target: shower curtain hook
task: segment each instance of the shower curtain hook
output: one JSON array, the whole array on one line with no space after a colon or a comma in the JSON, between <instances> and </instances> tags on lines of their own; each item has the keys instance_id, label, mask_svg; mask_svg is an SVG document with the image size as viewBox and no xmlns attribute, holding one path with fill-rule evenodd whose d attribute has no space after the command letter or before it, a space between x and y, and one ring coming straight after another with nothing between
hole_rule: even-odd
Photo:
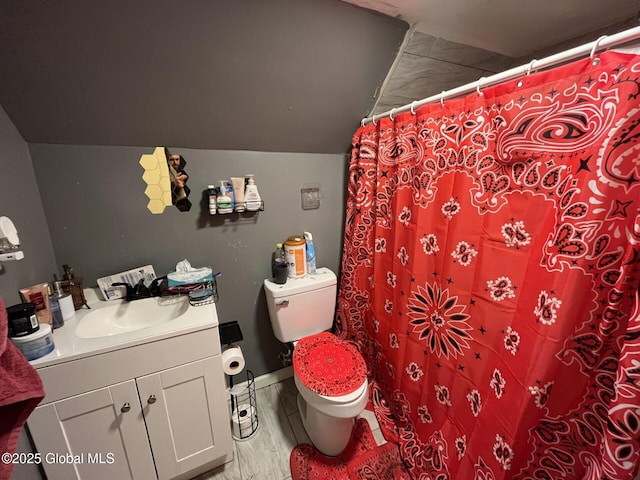
<instances>
[{"instance_id":1,"label":"shower curtain hook","mask_svg":"<svg viewBox=\"0 0 640 480\"><path fill-rule=\"evenodd\" d=\"M445 107L444 102L445 95L446 91L444 89L441 94L440 101L442 109L443 108Z\"/></svg>"},{"instance_id":2,"label":"shower curtain hook","mask_svg":"<svg viewBox=\"0 0 640 480\"><path fill-rule=\"evenodd\" d=\"M414 101L411 103L410 110L413 115L416 115L415 109L414 107L416 103L416 101Z\"/></svg>"},{"instance_id":3,"label":"shower curtain hook","mask_svg":"<svg viewBox=\"0 0 640 480\"><path fill-rule=\"evenodd\" d=\"M606 38L607 38L607 35L603 35L596 40L590 54L590 58L591 62L594 66L599 64L600 60L598 57L594 58L596 50L597 50L600 42Z\"/></svg>"},{"instance_id":4,"label":"shower curtain hook","mask_svg":"<svg viewBox=\"0 0 640 480\"><path fill-rule=\"evenodd\" d=\"M394 119L393 113L395 109L393 108L392 108L389 114L389 117L392 122Z\"/></svg>"},{"instance_id":5,"label":"shower curtain hook","mask_svg":"<svg viewBox=\"0 0 640 480\"><path fill-rule=\"evenodd\" d=\"M538 59L533 59L528 66L526 73L527 76L530 75L531 72L533 68L533 66L537 60Z\"/></svg>"},{"instance_id":6,"label":"shower curtain hook","mask_svg":"<svg viewBox=\"0 0 640 480\"><path fill-rule=\"evenodd\" d=\"M372 118L372 121L373 125L377 127L376 119L375 118L375 114Z\"/></svg>"},{"instance_id":7,"label":"shower curtain hook","mask_svg":"<svg viewBox=\"0 0 640 480\"><path fill-rule=\"evenodd\" d=\"M364 127L365 126L365 122L366 118L363 118L361 121L361 127Z\"/></svg>"},{"instance_id":8,"label":"shower curtain hook","mask_svg":"<svg viewBox=\"0 0 640 480\"><path fill-rule=\"evenodd\" d=\"M482 91L481 90L481 85L482 81L486 79L486 77L481 77L478 81L476 89L479 96L483 96L484 95Z\"/></svg>"}]
</instances>

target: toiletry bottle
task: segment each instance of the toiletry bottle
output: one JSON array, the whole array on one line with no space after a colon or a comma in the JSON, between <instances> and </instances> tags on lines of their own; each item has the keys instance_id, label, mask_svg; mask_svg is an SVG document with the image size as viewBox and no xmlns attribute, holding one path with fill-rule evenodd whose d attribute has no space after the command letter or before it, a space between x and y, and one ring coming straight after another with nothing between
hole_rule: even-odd
<instances>
[{"instance_id":1,"label":"toiletry bottle","mask_svg":"<svg viewBox=\"0 0 640 480\"><path fill-rule=\"evenodd\" d=\"M59 298L53 291L50 284L48 284L49 294L49 303L51 311L52 321L52 328L56 329L64 325L64 320L62 314L60 305Z\"/></svg>"},{"instance_id":2,"label":"toiletry bottle","mask_svg":"<svg viewBox=\"0 0 640 480\"><path fill-rule=\"evenodd\" d=\"M232 211L231 199L228 195L225 183L224 181L219 181L220 184L217 199L217 209L218 213L223 214L231 213Z\"/></svg>"},{"instance_id":3,"label":"toiletry bottle","mask_svg":"<svg viewBox=\"0 0 640 480\"><path fill-rule=\"evenodd\" d=\"M306 257L307 273L312 274L316 274L316 258L315 249L312 238L312 234L309 232L304 232L304 237L306 241Z\"/></svg>"},{"instance_id":4,"label":"toiletry bottle","mask_svg":"<svg viewBox=\"0 0 640 480\"><path fill-rule=\"evenodd\" d=\"M286 264L285 253L284 248L282 243L277 243L276 246L276 257L275 259L276 263L285 264Z\"/></svg>"},{"instance_id":5,"label":"toiletry bottle","mask_svg":"<svg viewBox=\"0 0 640 480\"><path fill-rule=\"evenodd\" d=\"M276 284L282 284L286 283L288 274L288 268L285 257L285 252L282 243L277 243L272 266L272 275Z\"/></svg>"},{"instance_id":6,"label":"toiletry bottle","mask_svg":"<svg viewBox=\"0 0 640 480\"><path fill-rule=\"evenodd\" d=\"M57 280L56 276L54 274L54 288L55 294L58 299L63 319L65 322L71 319L75 315L75 311L72 294L64 293L62 289L61 282Z\"/></svg>"},{"instance_id":7,"label":"toiletry bottle","mask_svg":"<svg viewBox=\"0 0 640 480\"><path fill-rule=\"evenodd\" d=\"M214 185L208 185L208 192L209 210L209 214L212 215L216 214L217 206L217 201L215 187Z\"/></svg>"},{"instance_id":8,"label":"toiletry bottle","mask_svg":"<svg viewBox=\"0 0 640 480\"><path fill-rule=\"evenodd\" d=\"M83 278L75 276L72 268L68 265L64 263L63 268L64 272L63 277L64 282L62 282L63 292L72 294L73 303L76 311L86 305L89 309L84 293L83 286Z\"/></svg>"},{"instance_id":9,"label":"toiletry bottle","mask_svg":"<svg viewBox=\"0 0 640 480\"><path fill-rule=\"evenodd\" d=\"M242 177L231 177L230 180L232 185L234 196L234 208L236 212L244 212L245 210L244 189L245 191L245 179Z\"/></svg>"},{"instance_id":10,"label":"toiletry bottle","mask_svg":"<svg viewBox=\"0 0 640 480\"><path fill-rule=\"evenodd\" d=\"M246 205L246 211L256 211L260 210L262 206L262 202L256 184L255 186L254 176L250 174L246 175L247 179L247 184L245 188L245 193L244 198Z\"/></svg>"},{"instance_id":11,"label":"toiletry bottle","mask_svg":"<svg viewBox=\"0 0 640 480\"><path fill-rule=\"evenodd\" d=\"M230 182L226 181L224 181L224 183L226 191L227 196L231 199L231 208L232 212L235 211L235 198L233 188Z\"/></svg>"},{"instance_id":12,"label":"toiletry bottle","mask_svg":"<svg viewBox=\"0 0 640 480\"><path fill-rule=\"evenodd\" d=\"M276 248L273 254L272 265L272 273L275 277L275 272L279 265L283 265L286 266L286 262L284 253L283 244L281 243L277 243Z\"/></svg>"}]
</instances>

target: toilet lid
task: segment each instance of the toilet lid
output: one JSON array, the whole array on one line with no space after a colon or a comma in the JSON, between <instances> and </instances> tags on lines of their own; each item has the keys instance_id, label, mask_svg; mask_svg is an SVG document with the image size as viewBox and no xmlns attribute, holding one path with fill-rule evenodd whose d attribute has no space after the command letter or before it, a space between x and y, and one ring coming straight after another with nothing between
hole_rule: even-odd
<instances>
[{"instance_id":1,"label":"toilet lid","mask_svg":"<svg viewBox=\"0 0 640 480\"><path fill-rule=\"evenodd\" d=\"M342 396L356 391L366 381L366 366L363 358L355 347L327 332L300 339L295 348L293 355L293 366L298 379L308 388L319 395L328 396Z\"/></svg>"}]
</instances>

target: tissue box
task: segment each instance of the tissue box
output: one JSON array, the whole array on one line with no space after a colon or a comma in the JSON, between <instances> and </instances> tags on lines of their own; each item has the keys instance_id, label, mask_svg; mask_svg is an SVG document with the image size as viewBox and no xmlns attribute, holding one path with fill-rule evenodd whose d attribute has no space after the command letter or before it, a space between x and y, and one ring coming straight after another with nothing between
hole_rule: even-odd
<instances>
[{"instance_id":1,"label":"tissue box","mask_svg":"<svg viewBox=\"0 0 640 480\"><path fill-rule=\"evenodd\" d=\"M128 283L132 286L136 285L140 280L144 280L146 285L153 281L156 277L154 269L150 264L145 266L141 267L98 279L97 282L99 288L105 300L111 300L125 297L126 293L125 289L122 287L112 287L113 283L123 282Z\"/></svg>"},{"instance_id":2,"label":"tissue box","mask_svg":"<svg viewBox=\"0 0 640 480\"><path fill-rule=\"evenodd\" d=\"M171 272L167 275L168 285L170 287L209 282L213 280L212 267L203 267L201 268L192 269L188 271L179 271Z\"/></svg>"}]
</instances>

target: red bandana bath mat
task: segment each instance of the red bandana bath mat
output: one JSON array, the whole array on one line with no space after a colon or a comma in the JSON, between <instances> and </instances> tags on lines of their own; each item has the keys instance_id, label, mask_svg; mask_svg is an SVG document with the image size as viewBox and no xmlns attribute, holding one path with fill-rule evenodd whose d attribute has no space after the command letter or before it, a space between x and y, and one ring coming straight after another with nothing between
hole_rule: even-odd
<instances>
[{"instance_id":1,"label":"red bandana bath mat","mask_svg":"<svg viewBox=\"0 0 640 480\"><path fill-rule=\"evenodd\" d=\"M355 347L329 333L324 332L319 334L304 338L298 342L294 350L293 359L293 366L296 374L306 387L318 394L326 396L339 396L346 395L355 391L363 384L366 378L366 366L363 358Z\"/></svg>"},{"instance_id":2,"label":"red bandana bath mat","mask_svg":"<svg viewBox=\"0 0 640 480\"><path fill-rule=\"evenodd\" d=\"M350 480L347 468L349 461L366 452L376 448L376 442L366 419L360 418L356 422L350 439L344 451L336 457L329 457L324 455L311 445L306 443L298 445L291 452L290 458L291 480L314 480L319 479Z\"/></svg>"},{"instance_id":3,"label":"red bandana bath mat","mask_svg":"<svg viewBox=\"0 0 640 480\"><path fill-rule=\"evenodd\" d=\"M349 479L368 480L412 480L405 468L401 459L398 446L392 443L386 443L360 455L355 458L348 463L348 475Z\"/></svg>"}]
</instances>

